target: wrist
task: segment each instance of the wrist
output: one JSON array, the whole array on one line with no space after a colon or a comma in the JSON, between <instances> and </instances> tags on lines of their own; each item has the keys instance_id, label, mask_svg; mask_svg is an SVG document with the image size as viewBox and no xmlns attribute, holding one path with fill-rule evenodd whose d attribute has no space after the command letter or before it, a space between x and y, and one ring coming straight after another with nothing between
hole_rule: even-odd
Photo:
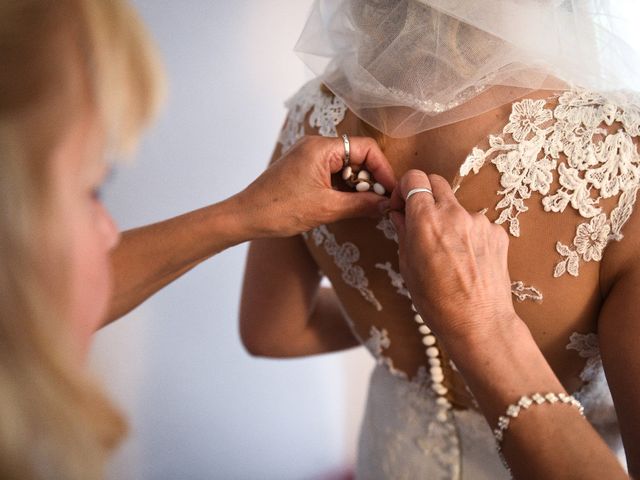
<instances>
[{"instance_id":1,"label":"wrist","mask_svg":"<svg viewBox=\"0 0 640 480\"><path fill-rule=\"evenodd\" d=\"M535 392L564 392L564 388L543 355L525 323L516 315L511 322L505 323L503 327L490 335L480 336L473 340L469 338L443 344L445 349L467 383L487 417L495 420L506 406L521 396Z\"/></svg>"},{"instance_id":2,"label":"wrist","mask_svg":"<svg viewBox=\"0 0 640 480\"><path fill-rule=\"evenodd\" d=\"M484 354L487 350L494 349L499 349L505 346L524 341L533 341L529 329L519 316L513 311L511 311L499 316L495 316L491 319L483 318L479 318L475 321L470 323L481 326L477 328L468 328L462 333L458 333L454 335L444 336L441 340L447 350L453 353L458 352L466 357L470 354Z\"/></svg>"},{"instance_id":3,"label":"wrist","mask_svg":"<svg viewBox=\"0 0 640 480\"><path fill-rule=\"evenodd\" d=\"M215 217L216 222L223 226L223 231L225 235L233 244L237 244L252 240L264 236L260 230L260 226L251 209L247 208L246 202L241 194L237 194L224 200L216 205L217 211Z\"/></svg>"}]
</instances>

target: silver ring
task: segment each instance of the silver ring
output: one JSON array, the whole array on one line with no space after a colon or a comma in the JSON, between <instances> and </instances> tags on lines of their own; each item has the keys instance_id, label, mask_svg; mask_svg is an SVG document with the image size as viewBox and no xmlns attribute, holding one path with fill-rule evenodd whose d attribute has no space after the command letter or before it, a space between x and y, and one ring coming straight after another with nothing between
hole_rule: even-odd
<instances>
[{"instance_id":1,"label":"silver ring","mask_svg":"<svg viewBox=\"0 0 640 480\"><path fill-rule=\"evenodd\" d=\"M431 189L427 188L415 188L411 190L410 190L407 195L404 203L408 202L409 198L413 195L417 193L425 192L431 194L433 197L433 193Z\"/></svg>"},{"instance_id":2,"label":"silver ring","mask_svg":"<svg viewBox=\"0 0 640 480\"><path fill-rule=\"evenodd\" d=\"M346 133L342 135L343 145L344 143L345 156L343 168L348 166L350 162L350 143L348 135Z\"/></svg>"}]
</instances>

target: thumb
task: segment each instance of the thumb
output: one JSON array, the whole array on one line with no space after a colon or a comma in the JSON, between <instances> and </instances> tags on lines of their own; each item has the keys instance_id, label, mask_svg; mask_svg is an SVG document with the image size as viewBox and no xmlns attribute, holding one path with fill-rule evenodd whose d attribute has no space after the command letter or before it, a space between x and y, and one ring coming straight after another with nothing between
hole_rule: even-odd
<instances>
[{"instance_id":1,"label":"thumb","mask_svg":"<svg viewBox=\"0 0 640 480\"><path fill-rule=\"evenodd\" d=\"M372 192L346 192L332 191L331 200L336 205L340 205L335 210L338 216L335 220L364 217L377 218L382 216L382 209L390 203L388 199Z\"/></svg>"},{"instance_id":2,"label":"thumb","mask_svg":"<svg viewBox=\"0 0 640 480\"><path fill-rule=\"evenodd\" d=\"M405 241L406 235L405 217L401 212L391 211L390 214L390 218L394 225L398 236L399 245L403 245Z\"/></svg>"}]
</instances>

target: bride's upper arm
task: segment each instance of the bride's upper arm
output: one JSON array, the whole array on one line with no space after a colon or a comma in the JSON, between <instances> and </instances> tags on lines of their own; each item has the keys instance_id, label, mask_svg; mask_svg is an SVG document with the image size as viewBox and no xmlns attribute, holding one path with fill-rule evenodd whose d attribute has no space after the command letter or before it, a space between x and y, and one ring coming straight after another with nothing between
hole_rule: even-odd
<instances>
[{"instance_id":1,"label":"bride's upper arm","mask_svg":"<svg viewBox=\"0 0 640 480\"><path fill-rule=\"evenodd\" d=\"M611 279L598 320L598 338L604 369L614 402L626 453L629 472L634 478L640 478L640 292L640 211L635 211L623 229L624 237L620 242L614 242L608 246L602 267Z\"/></svg>"},{"instance_id":2,"label":"bride's upper arm","mask_svg":"<svg viewBox=\"0 0 640 480\"><path fill-rule=\"evenodd\" d=\"M267 354L274 345L295 334L295 330L304 329L321 278L317 266L308 251L300 235L288 238L259 239L251 242L247 256L241 299L240 314L240 332L243 343L251 354ZM282 146L279 142L273 152L270 164L280 157Z\"/></svg>"},{"instance_id":3,"label":"bride's upper arm","mask_svg":"<svg viewBox=\"0 0 640 480\"><path fill-rule=\"evenodd\" d=\"M241 302L240 331L244 345L250 352L259 355L282 354L282 343L293 343L297 335L301 334L307 326L316 298L321 277L317 265L308 250L301 235L289 238L252 241L248 254ZM344 119L346 107L315 80L305 85L288 102L289 114L282 128L270 163L274 162L303 135L335 135L335 126ZM343 336L353 339L350 330L345 326ZM326 322L330 327L336 323ZM341 345L346 342L337 342Z\"/></svg>"}]
</instances>

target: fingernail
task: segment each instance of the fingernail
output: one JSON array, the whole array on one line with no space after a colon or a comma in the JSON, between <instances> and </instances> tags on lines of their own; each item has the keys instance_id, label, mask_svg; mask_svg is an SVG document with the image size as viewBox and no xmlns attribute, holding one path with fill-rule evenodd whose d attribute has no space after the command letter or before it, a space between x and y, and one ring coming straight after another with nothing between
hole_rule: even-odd
<instances>
[{"instance_id":1,"label":"fingernail","mask_svg":"<svg viewBox=\"0 0 640 480\"><path fill-rule=\"evenodd\" d=\"M381 214L386 214L387 212L390 208L391 202L389 199L385 199L378 203L378 209Z\"/></svg>"}]
</instances>

